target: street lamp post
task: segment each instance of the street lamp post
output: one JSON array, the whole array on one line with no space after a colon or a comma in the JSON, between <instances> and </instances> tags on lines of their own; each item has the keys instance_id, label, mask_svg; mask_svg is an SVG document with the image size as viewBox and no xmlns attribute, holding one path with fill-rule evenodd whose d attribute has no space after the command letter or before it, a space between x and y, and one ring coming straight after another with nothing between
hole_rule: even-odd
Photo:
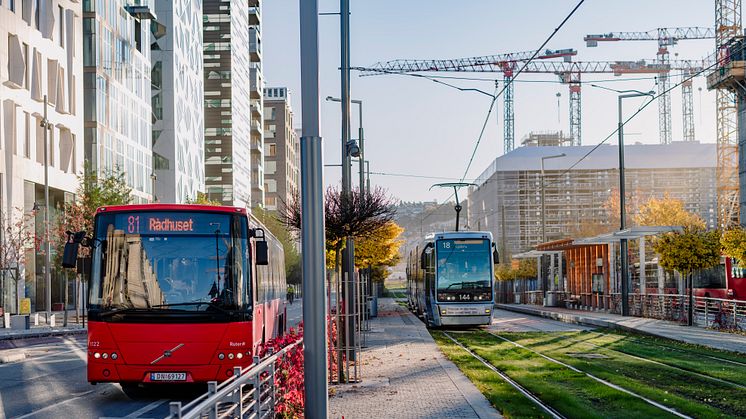
<instances>
[{"instance_id":1,"label":"street lamp post","mask_svg":"<svg viewBox=\"0 0 746 419\"><path fill-rule=\"evenodd\" d=\"M45 267L44 271L45 279L45 296L47 325L50 326L51 310L51 268L50 257L51 249L49 229L49 204L48 159L48 132L51 126L48 119L48 97L44 94L44 109L43 118L40 125L44 130L44 195L45 199L44 222L44 231L45 253L44 261Z\"/></svg>"},{"instance_id":2,"label":"street lamp post","mask_svg":"<svg viewBox=\"0 0 746 419\"><path fill-rule=\"evenodd\" d=\"M353 104L358 105L359 111L359 138L358 138L360 146L359 147L360 151L359 162L359 179L360 189L361 193L367 190L369 193L369 185L366 190L364 163L364 140L363 117L363 111L362 100L355 100L353 99L349 101ZM332 97L333 96L327 96L326 101L341 102L341 99Z\"/></svg>"},{"instance_id":3,"label":"street lamp post","mask_svg":"<svg viewBox=\"0 0 746 419\"><path fill-rule=\"evenodd\" d=\"M541 156L541 235L542 243L546 243L545 218L545 183L544 160L564 157L566 156L565 152L560 154L547 156ZM548 278L541 274L542 280L542 284L543 296L546 301L546 296L548 284ZM543 255L542 258L543 261Z\"/></svg>"},{"instance_id":4,"label":"street lamp post","mask_svg":"<svg viewBox=\"0 0 746 419\"><path fill-rule=\"evenodd\" d=\"M627 98L647 96L654 97L656 92L651 91L647 92L643 92L635 90L618 90L592 84L591 86L615 92L619 94L618 99L618 132L619 154L620 210L620 231L626 230L626 210L624 160L623 122L622 105L622 101ZM629 278L628 243L626 238L620 237L621 284L622 316L629 316Z\"/></svg>"},{"instance_id":5,"label":"street lamp post","mask_svg":"<svg viewBox=\"0 0 746 419\"><path fill-rule=\"evenodd\" d=\"M150 174L151 184L151 188L152 202L157 202L157 197L155 192L156 190L156 184L157 176L154 171Z\"/></svg>"}]
</instances>

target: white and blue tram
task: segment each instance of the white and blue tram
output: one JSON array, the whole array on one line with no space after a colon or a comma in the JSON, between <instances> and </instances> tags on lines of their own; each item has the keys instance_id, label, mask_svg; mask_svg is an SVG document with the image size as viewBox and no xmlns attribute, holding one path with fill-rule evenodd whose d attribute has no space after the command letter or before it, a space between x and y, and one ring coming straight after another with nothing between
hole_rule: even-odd
<instances>
[{"instance_id":1,"label":"white and blue tram","mask_svg":"<svg viewBox=\"0 0 746 419\"><path fill-rule=\"evenodd\" d=\"M428 326L462 326L485 325L490 323L494 301L493 289L494 277L494 264L498 263L498 255L490 232L476 232L463 231L437 233L428 235L423 242L408 254L407 278L408 303L411 310L423 318Z\"/></svg>"}]
</instances>

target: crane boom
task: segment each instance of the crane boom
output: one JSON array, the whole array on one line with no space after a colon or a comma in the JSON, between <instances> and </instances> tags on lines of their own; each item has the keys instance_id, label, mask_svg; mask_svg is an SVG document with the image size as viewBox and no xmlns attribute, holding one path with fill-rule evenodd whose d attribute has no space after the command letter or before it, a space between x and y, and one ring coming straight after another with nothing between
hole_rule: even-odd
<instances>
[{"instance_id":1,"label":"crane boom","mask_svg":"<svg viewBox=\"0 0 746 419\"><path fill-rule=\"evenodd\" d=\"M658 41L660 45L674 45L680 40L703 39L715 39L715 33L714 28L700 27L677 27L673 28L659 28L643 32L639 31L627 32L613 32L602 34L589 34L584 37L587 47L595 47L600 42L629 41Z\"/></svg>"}]
</instances>

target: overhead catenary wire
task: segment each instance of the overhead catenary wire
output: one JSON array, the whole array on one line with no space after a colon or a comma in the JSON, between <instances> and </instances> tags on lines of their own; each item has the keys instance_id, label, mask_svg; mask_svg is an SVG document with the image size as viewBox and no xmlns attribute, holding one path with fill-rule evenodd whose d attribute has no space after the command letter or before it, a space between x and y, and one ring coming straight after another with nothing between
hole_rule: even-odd
<instances>
[{"instance_id":1,"label":"overhead catenary wire","mask_svg":"<svg viewBox=\"0 0 746 419\"><path fill-rule=\"evenodd\" d=\"M483 134L496 99L503 94L513 81L513 79L518 77L525 69L538 55L546 46L566 23L576 12L585 1L586 0L580 0L570 12L552 32L528 60L524 61L519 69L508 82L503 85L501 90L494 97L483 126L482 131L477 140L461 181L467 176L479 147Z\"/></svg>"}]
</instances>

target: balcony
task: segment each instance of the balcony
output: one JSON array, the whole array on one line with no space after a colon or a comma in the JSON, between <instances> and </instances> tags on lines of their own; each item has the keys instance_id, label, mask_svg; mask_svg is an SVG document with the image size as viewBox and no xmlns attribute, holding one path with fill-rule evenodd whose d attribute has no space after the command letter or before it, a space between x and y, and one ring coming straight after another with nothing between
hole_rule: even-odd
<instances>
[{"instance_id":1,"label":"balcony","mask_svg":"<svg viewBox=\"0 0 746 419\"><path fill-rule=\"evenodd\" d=\"M249 7L248 11L249 15L249 25L254 26L260 26L261 24L261 19L260 8L258 7Z\"/></svg>"},{"instance_id":2,"label":"balcony","mask_svg":"<svg viewBox=\"0 0 746 419\"><path fill-rule=\"evenodd\" d=\"M252 134L256 134L261 135L262 133L262 128L261 123L257 120L252 120L250 126L251 124L251 128ZM252 146L253 148L253 143L254 141L252 139Z\"/></svg>"},{"instance_id":3,"label":"balcony","mask_svg":"<svg viewBox=\"0 0 746 419\"><path fill-rule=\"evenodd\" d=\"M250 105L251 115L256 118L261 119L263 115L262 110L260 105L259 107L259 103L251 101L253 102Z\"/></svg>"},{"instance_id":4,"label":"balcony","mask_svg":"<svg viewBox=\"0 0 746 419\"><path fill-rule=\"evenodd\" d=\"M261 61L261 37L260 33L258 29L251 27L253 28L249 28L249 47L250 57L251 61L256 62Z\"/></svg>"},{"instance_id":5,"label":"balcony","mask_svg":"<svg viewBox=\"0 0 746 419\"><path fill-rule=\"evenodd\" d=\"M263 86L260 69L256 68L250 68L250 99L261 99L262 97Z\"/></svg>"}]
</instances>

